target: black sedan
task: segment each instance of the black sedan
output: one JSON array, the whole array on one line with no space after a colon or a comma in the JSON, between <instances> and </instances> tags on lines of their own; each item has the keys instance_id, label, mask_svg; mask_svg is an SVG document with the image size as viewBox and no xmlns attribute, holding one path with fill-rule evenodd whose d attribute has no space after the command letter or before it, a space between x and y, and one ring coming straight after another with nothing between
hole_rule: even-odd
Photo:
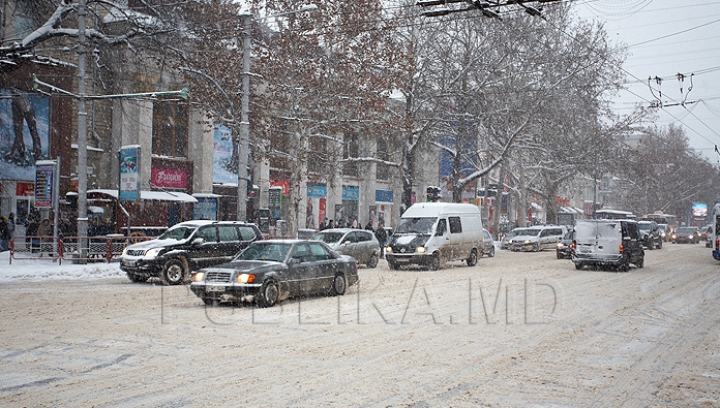
<instances>
[{"instance_id":1,"label":"black sedan","mask_svg":"<svg viewBox=\"0 0 720 408\"><path fill-rule=\"evenodd\" d=\"M343 295L348 287L358 282L358 263L355 258L337 253L322 242L298 240L267 240L255 242L242 251L229 263L202 269L193 274L190 289L207 305L215 306L222 302L254 302L261 307L270 307L282 300L296 296L321 294L328 295Z\"/></svg>"}]
</instances>

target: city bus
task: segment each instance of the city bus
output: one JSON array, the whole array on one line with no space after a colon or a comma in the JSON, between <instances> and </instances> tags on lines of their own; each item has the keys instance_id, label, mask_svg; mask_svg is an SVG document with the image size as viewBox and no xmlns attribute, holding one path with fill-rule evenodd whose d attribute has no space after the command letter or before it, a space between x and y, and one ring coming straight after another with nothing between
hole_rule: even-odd
<instances>
[{"instance_id":1,"label":"city bus","mask_svg":"<svg viewBox=\"0 0 720 408\"><path fill-rule=\"evenodd\" d=\"M673 233L678 227L678 221L676 216L662 213L663 212L658 212L653 214L647 214L642 217L642 220L654 221L658 224L667 224L670 228Z\"/></svg>"},{"instance_id":2,"label":"city bus","mask_svg":"<svg viewBox=\"0 0 720 408\"><path fill-rule=\"evenodd\" d=\"M595 219L628 219L633 220L637 219L636 215L631 212L618 210L606 210L602 209L595 212Z\"/></svg>"}]
</instances>

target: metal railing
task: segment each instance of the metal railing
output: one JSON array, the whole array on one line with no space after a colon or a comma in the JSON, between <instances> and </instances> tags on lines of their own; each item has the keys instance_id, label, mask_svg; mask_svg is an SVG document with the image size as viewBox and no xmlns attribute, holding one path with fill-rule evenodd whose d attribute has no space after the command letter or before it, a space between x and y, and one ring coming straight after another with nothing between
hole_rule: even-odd
<instances>
[{"instance_id":1,"label":"metal railing","mask_svg":"<svg viewBox=\"0 0 720 408\"><path fill-rule=\"evenodd\" d=\"M80 237L64 237L58 240L51 236L15 236L9 243L10 254L9 259L10 264L15 260L35 260L40 259L58 261L61 265L63 260L68 259L74 262L84 263L89 262L110 262L118 260L126 246L136 242L147 240L147 237L127 237L121 234L113 234L104 236L85 237L85 253L81 257L80 250Z\"/></svg>"}]
</instances>

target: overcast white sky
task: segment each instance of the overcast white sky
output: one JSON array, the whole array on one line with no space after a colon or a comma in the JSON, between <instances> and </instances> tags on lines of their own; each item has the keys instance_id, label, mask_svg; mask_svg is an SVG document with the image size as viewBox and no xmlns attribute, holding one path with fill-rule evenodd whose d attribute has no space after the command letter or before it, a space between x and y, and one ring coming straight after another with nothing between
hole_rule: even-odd
<instances>
[{"instance_id":1,"label":"overcast white sky","mask_svg":"<svg viewBox=\"0 0 720 408\"><path fill-rule=\"evenodd\" d=\"M662 102L665 107L659 111L657 124L665 126L671 123L682 125L690 141L691 146L713 163L719 163L720 156L714 151L716 145L720 146L720 43L720 0L574 0L572 4L577 13L583 18L594 19L604 22L610 39L628 45L629 55L623 67L628 73L628 91L622 91L616 105L618 112L630 112L633 103L641 102L648 105L659 97L662 90ZM648 77L662 77L662 85L652 82L653 93L648 85ZM685 76L683 84L677 79L678 72ZM692 73L692 90L688 92ZM685 106L679 105L685 100Z\"/></svg>"}]
</instances>

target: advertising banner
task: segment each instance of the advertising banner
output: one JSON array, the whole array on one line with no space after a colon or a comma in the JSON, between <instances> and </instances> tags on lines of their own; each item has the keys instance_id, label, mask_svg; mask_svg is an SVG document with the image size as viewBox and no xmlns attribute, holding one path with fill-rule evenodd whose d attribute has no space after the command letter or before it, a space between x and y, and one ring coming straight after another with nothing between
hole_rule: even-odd
<instances>
[{"instance_id":1,"label":"advertising banner","mask_svg":"<svg viewBox=\"0 0 720 408\"><path fill-rule=\"evenodd\" d=\"M0 173L4 178L31 182L35 176L33 172L37 161L48 158L50 126L50 97L37 93L29 92L17 89L6 89L0 88Z\"/></svg>"},{"instance_id":2,"label":"advertising banner","mask_svg":"<svg viewBox=\"0 0 720 408\"><path fill-rule=\"evenodd\" d=\"M119 201L135 201L140 199L140 171L139 167L140 159L140 146L125 146L120 149L119 156L120 168L119 175L120 179L119 188Z\"/></svg>"},{"instance_id":3,"label":"advertising banner","mask_svg":"<svg viewBox=\"0 0 720 408\"><path fill-rule=\"evenodd\" d=\"M152 168L151 173L152 185L170 189L187 189L186 172L182 170L165 169L157 168Z\"/></svg>"},{"instance_id":4,"label":"advertising banner","mask_svg":"<svg viewBox=\"0 0 720 408\"><path fill-rule=\"evenodd\" d=\"M193 219L202 220L217 220L218 206L218 202L217 198L211 198L197 197L198 202L194 204L193 209Z\"/></svg>"},{"instance_id":5,"label":"advertising banner","mask_svg":"<svg viewBox=\"0 0 720 408\"><path fill-rule=\"evenodd\" d=\"M55 180L54 179L55 163L51 161L41 161L36 164L35 191L35 208L53 208L53 201Z\"/></svg>"}]
</instances>

